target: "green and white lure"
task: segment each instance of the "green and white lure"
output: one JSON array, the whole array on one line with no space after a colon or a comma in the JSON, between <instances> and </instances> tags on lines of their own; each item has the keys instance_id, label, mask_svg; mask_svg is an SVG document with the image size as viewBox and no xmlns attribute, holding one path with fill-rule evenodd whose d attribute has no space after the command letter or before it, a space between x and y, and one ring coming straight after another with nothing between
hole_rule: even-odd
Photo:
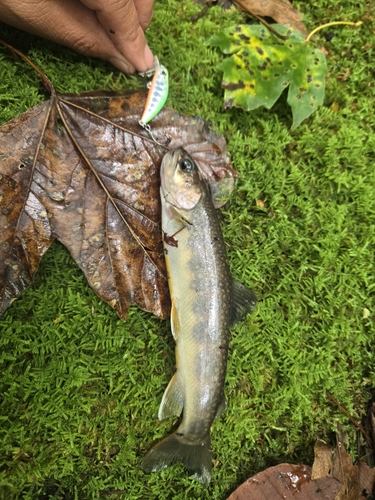
<instances>
[{"instance_id":1,"label":"green and white lure","mask_svg":"<svg viewBox=\"0 0 375 500\"><path fill-rule=\"evenodd\" d=\"M153 68L141 74L141 76L149 77L153 75L152 79L147 86L149 89L144 109L141 117L139 121L140 126L149 132L154 141L157 142L152 135L149 123L162 109L167 99L169 90L168 73L167 69L159 63L158 59L155 55L154 60L154 64Z\"/></svg>"}]
</instances>

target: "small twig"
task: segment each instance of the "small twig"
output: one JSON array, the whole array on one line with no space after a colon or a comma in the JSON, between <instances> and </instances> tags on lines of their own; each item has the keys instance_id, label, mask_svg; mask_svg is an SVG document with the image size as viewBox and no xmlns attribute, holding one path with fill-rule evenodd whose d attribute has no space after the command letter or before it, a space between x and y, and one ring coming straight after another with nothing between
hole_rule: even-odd
<instances>
[{"instance_id":1,"label":"small twig","mask_svg":"<svg viewBox=\"0 0 375 500\"><path fill-rule=\"evenodd\" d=\"M271 32L277 37L283 41L285 41L289 38L286 36L282 35L276 31L273 27L262 18L254 13L251 13L251 15L252 15Z\"/></svg>"},{"instance_id":2,"label":"small twig","mask_svg":"<svg viewBox=\"0 0 375 500\"><path fill-rule=\"evenodd\" d=\"M370 448L373 449L372 441L361 424L357 422L347 410L336 400L328 390L326 390L326 393L327 397L331 399L340 409L350 420L361 432Z\"/></svg>"},{"instance_id":3,"label":"small twig","mask_svg":"<svg viewBox=\"0 0 375 500\"><path fill-rule=\"evenodd\" d=\"M191 22L195 23L196 22L205 15L208 10L212 5L213 4L213 0L209 1L205 5L200 12L190 17Z\"/></svg>"},{"instance_id":4,"label":"small twig","mask_svg":"<svg viewBox=\"0 0 375 500\"><path fill-rule=\"evenodd\" d=\"M289 38L286 36L284 36L279 33L270 25L262 18L256 14L250 11L245 7L243 2L241 1L243 0L233 0L233 2L240 6L243 9L247 12L248 12L254 17L262 24L271 32L276 36L282 40L285 41Z\"/></svg>"},{"instance_id":5,"label":"small twig","mask_svg":"<svg viewBox=\"0 0 375 500\"><path fill-rule=\"evenodd\" d=\"M42 71L42 70L35 65L27 56L7 43L2 40L0 40L0 45L2 45L9 49L12 53L16 54L28 63L38 74L42 80L43 84L47 90L48 90L52 97L56 97L56 92L54 87L52 83L48 78Z\"/></svg>"}]
</instances>

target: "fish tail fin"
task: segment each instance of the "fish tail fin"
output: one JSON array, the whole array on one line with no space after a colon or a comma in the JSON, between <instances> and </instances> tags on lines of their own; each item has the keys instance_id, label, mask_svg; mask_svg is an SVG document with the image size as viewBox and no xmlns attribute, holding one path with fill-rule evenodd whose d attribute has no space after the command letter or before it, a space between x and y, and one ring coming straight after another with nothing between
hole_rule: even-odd
<instances>
[{"instance_id":1,"label":"fish tail fin","mask_svg":"<svg viewBox=\"0 0 375 500\"><path fill-rule=\"evenodd\" d=\"M204 439L197 442L190 442L180 434L177 431L169 436L159 443L148 452L141 463L141 467L146 473L154 472L158 472L166 468L173 463L180 461L193 476L197 480L205 484L209 483L211 479L212 461L210 446L210 435L208 434Z\"/></svg>"}]
</instances>

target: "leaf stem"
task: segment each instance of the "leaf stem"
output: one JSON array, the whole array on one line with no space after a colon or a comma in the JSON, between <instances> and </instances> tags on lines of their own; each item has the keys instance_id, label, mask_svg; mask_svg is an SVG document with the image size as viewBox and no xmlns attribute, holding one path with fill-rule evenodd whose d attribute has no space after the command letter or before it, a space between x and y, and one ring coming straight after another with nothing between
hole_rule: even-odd
<instances>
[{"instance_id":1,"label":"leaf stem","mask_svg":"<svg viewBox=\"0 0 375 500\"><path fill-rule=\"evenodd\" d=\"M42 70L35 65L27 56L7 43L2 40L0 40L0 45L2 45L9 49L12 53L16 54L24 60L37 72L41 79L45 88L46 88L52 97L56 97L56 92L54 87L52 83L48 78L42 71Z\"/></svg>"},{"instance_id":2,"label":"leaf stem","mask_svg":"<svg viewBox=\"0 0 375 500\"><path fill-rule=\"evenodd\" d=\"M305 41L305 43L309 42L312 36L318 31L324 28L335 25L349 25L357 27L361 25L362 21L355 22L339 21L334 21L336 22L332 22L321 25L314 29L308 36Z\"/></svg>"}]
</instances>

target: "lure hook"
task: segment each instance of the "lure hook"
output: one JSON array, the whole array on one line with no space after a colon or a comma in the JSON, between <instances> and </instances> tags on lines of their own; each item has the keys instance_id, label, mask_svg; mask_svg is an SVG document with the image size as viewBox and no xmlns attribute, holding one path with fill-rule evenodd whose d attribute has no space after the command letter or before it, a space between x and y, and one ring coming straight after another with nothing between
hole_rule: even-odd
<instances>
[{"instance_id":1,"label":"lure hook","mask_svg":"<svg viewBox=\"0 0 375 500\"><path fill-rule=\"evenodd\" d=\"M146 124L140 120L139 123L139 125L147 131L154 142L158 145L164 148L167 146L165 145L164 145L157 141L155 137L152 132L151 126L148 124ZM169 144L170 140L169 136L168 138L167 136L167 144Z\"/></svg>"}]
</instances>

